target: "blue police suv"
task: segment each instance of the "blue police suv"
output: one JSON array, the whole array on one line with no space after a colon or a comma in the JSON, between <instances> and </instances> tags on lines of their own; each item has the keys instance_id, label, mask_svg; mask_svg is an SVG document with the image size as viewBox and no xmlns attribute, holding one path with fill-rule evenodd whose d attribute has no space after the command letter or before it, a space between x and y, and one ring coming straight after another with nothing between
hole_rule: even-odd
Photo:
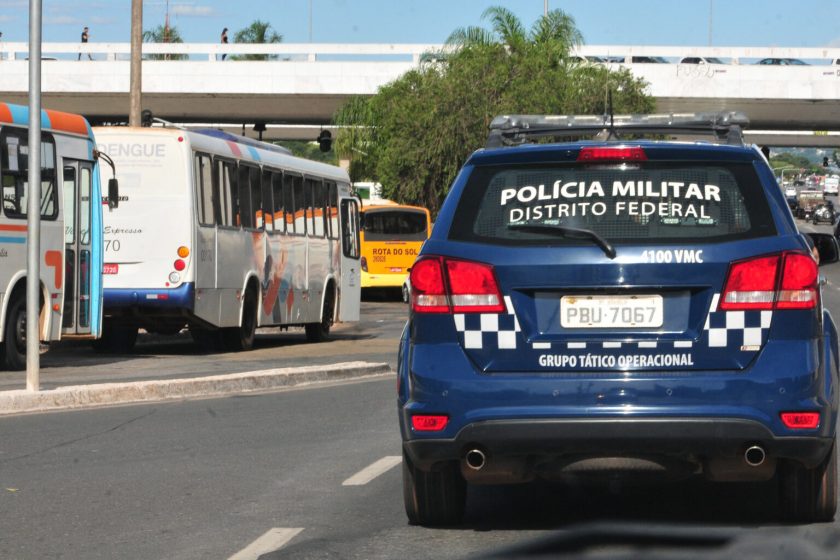
<instances>
[{"instance_id":1,"label":"blue police suv","mask_svg":"<svg viewBox=\"0 0 840 560\"><path fill-rule=\"evenodd\" d=\"M819 265L838 261L838 246L833 236L800 234L766 159L757 147L743 145L742 128L749 122L740 112L673 116L503 116L493 121L487 147L474 153L460 171L438 216L433 233L411 269L411 315L401 339L398 370L398 406L403 448L403 489L408 521L429 526L457 523L464 514L467 484L504 484L577 476L583 471L616 474L644 470L670 476L700 475L722 482L777 480L784 517L799 521L826 521L834 517L837 499L838 340L835 325L822 304ZM690 141L660 139L688 133Z\"/></svg>"}]
</instances>

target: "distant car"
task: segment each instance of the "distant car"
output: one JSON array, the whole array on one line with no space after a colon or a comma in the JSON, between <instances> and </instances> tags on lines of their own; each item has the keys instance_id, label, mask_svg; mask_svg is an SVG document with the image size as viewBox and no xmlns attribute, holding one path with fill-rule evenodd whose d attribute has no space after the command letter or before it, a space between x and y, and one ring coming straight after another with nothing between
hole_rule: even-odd
<instances>
[{"instance_id":1,"label":"distant car","mask_svg":"<svg viewBox=\"0 0 840 560\"><path fill-rule=\"evenodd\" d=\"M825 223L834 224L836 217L836 211L831 201L825 201L824 203L817 206L813 211L811 220L814 225L825 222Z\"/></svg>"},{"instance_id":2,"label":"distant car","mask_svg":"<svg viewBox=\"0 0 840 560\"><path fill-rule=\"evenodd\" d=\"M658 56L634 56L630 58L632 63L649 63L666 64L670 62L666 59Z\"/></svg>"},{"instance_id":3,"label":"distant car","mask_svg":"<svg viewBox=\"0 0 840 560\"><path fill-rule=\"evenodd\" d=\"M756 64L763 65L792 65L799 66L808 65L807 63L801 60L793 58L766 58L757 62Z\"/></svg>"},{"instance_id":4,"label":"distant car","mask_svg":"<svg viewBox=\"0 0 840 560\"><path fill-rule=\"evenodd\" d=\"M792 185L787 185L784 190L785 196L787 199L791 199L791 198L795 199L797 195L797 191L796 187Z\"/></svg>"},{"instance_id":5,"label":"distant car","mask_svg":"<svg viewBox=\"0 0 840 560\"><path fill-rule=\"evenodd\" d=\"M840 190L840 177L833 175L825 178L824 185L824 194L829 195L837 195Z\"/></svg>"},{"instance_id":6,"label":"distant car","mask_svg":"<svg viewBox=\"0 0 840 560\"><path fill-rule=\"evenodd\" d=\"M695 56L691 57L685 57L680 60L680 64L726 64L724 61L716 57L706 57Z\"/></svg>"}]
</instances>

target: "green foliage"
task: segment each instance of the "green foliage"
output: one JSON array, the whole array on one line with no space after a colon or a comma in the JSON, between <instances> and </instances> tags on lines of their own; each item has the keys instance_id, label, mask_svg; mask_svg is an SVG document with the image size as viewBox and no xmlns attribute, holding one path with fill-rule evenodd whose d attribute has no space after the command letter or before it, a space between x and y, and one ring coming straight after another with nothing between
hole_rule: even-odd
<instances>
[{"instance_id":1,"label":"green foliage","mask_svg":"<svg viewBox=\"0 0 840 560\"><path fill-rule=\"evenodd\" d=\"M825 168L821 164L813 162L804 155L788 152L781 152L783 153L773 154L769 161L771 166L778 175L785 167L792 168L785 173L790 177L796 169L804 169L803 173L816 173L825 174Z\"/></svg>"},{"instance_id":2,"label":"green foliage","mask_svg":"<svg viewBox=\"0 0 840 560\"><path fill-rule=\"evenodd\" d=\"M234 43L257 44L269 44L282 42L283 36L272 29L271 24L260 20L254 20L248 27L241 29L234 34ZM234 55L230 59L237 60L273 60L278 59L276 55L259 54Z\"/></svg>"},{"instance_id":3,"label":"green foliage","mask_svg":"<svg viewBox=\"0 0 840 560\"><path fill-rule=\"evenodd\" d=\"M182 43L184 42L177 27L173 26L160 25L152 29L143 31L143 41L150 43ZM149 60L188 60L187 54L151 54L144 57Z\"/></svg>"},{"instance_id":4,"label":"green foliage","mask_svg":"<svg viewBox=\"0 0 840 560\"><path fill-rule=\"evenodd\" d=\"M335 150L328 152L321 152L317 142L301 141L279 141L275 143L292 151L293 155L304 158L309 160L322 162L334 165L338 165L338 159Z\"/></svg>"},{"instance_id":5,"label":"green foliage","mask_svg":"<svg viewBox=\"0 0 840 560\"><path fill-rule=\"evenodd\" d=\"M645 92L645 83L634 78L627 70L611 71L602 66L573 63L568 57L571 48L582 41L572 17L557 9L535 23L530 32L509 11L491 7L483 16L491 20L492 30L470 28L455 30L442 52L427 53L421 66L382 88L373 97L352 99L338 110L334 120L340 127L334 146L339 155L352 161L350 171L352 180L375 180L383 183L383 196L403 203L424 205L436 214L458 170L470 153L484 145L492 118L497 115L515 113L550 114L604 114L608 88L612 90L615 113L650 112L654 102Z\"/></svg>"}]
</instances>

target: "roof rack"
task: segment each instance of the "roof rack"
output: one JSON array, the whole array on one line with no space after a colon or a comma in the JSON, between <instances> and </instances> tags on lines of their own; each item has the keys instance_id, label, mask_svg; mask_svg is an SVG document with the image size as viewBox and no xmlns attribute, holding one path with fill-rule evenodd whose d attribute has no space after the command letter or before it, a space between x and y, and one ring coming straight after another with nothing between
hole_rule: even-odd
<instances>
[{"instance_id":1,"label":"roof rack","mask_svg":"<svg viewBox=\"0 0 840 560\"><path fill-rule=\"evenodd\" d=\"M742 130L749 126L749 119L744 113L736 111L715 112L591 116L585 115L504 115L495 117L491 123L486 148L493 148L522 144L536 137L577 137L591 135L603 135L605 140L620 139L618 135L659 134L686 134L695 135L712 134L718 140L733 145L744 145Z\"/></svg>"}]
</instances>

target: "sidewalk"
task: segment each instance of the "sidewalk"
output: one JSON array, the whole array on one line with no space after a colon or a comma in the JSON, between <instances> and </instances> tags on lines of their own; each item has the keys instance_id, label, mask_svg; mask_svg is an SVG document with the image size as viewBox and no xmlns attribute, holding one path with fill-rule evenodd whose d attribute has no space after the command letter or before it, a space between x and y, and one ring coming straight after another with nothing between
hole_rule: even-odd
<instances>
[{"instance_id":1,"label":"sidewalk","mask_svg":"<svg viewBox=\"0 0 840 560\"><path fill-rule=\"evenodd\" d=\"M203 398L266 391L325 382L365 378L388 374L392 371L388 363L356 362L345 362L328 365L316 365L271 369L228 374L184 378L148 380L119 383L102 383L62 386L37 392L22 390L0 391L0 415L109 406L132 403L169 401L191 398Z\"/></svg>"}]
</instances>

